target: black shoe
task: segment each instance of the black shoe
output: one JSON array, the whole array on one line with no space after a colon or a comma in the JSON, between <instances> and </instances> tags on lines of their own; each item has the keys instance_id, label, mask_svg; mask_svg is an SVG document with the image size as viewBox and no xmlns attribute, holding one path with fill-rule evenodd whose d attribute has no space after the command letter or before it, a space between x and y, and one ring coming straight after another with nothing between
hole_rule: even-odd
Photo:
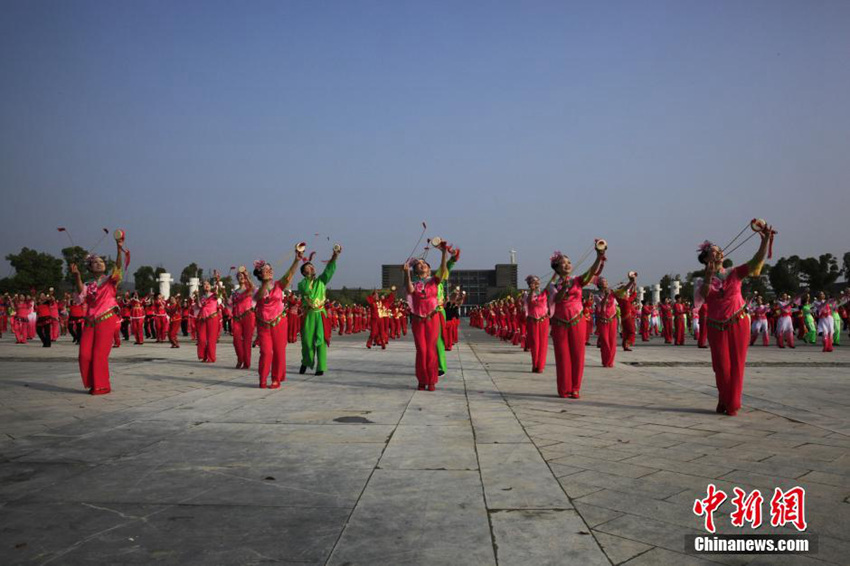
<instances>
[{"instance_id":1,"label":"black shoe","mask_svg":"<svg viewBox=\"0 0 850 566\"><path fill-rule=\"evenodd\" d=\"M315 374L316 376L320 376L324 375L324 371L316 371Z\"/></svg>"},{"instance_id":2,"label":"black shoe","mask_svg":"<svg viewBox=\"0 0 850 566\"><path fill-rule=\"evenodd\" d=\"M307 369L308 368L304 365L301 365L299 370L299 374L305 374Z\"/></svg>"},{"instance_id":3,"label":"black shoe","mask_svg":"<svg viewBox=\"0 0 850 566\"><path fill-rule=\"evenodd\" d=\"M441 370L438 371L438 376L442 377L441 376L445 375L445 372Z\"/></svg>"}]
</instances>

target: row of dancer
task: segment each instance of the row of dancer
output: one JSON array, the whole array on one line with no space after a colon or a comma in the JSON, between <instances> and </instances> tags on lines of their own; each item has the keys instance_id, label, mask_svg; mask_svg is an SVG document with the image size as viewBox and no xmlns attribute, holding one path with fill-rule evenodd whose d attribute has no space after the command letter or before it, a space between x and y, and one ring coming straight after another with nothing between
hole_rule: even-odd
<instances>
[{"instance_id":1,"label":"row of dancer","mask_svg":"<svg viewBox=\"0 0 850 566\"><path fill-rule=\"evenodd\" d=\"M550 263L554 273L551 282L542 290L536 275L528 278L529 290L522 301L522 311L525 318L525 339L532 356L532 372L541 372L551 335L555 355L557 392L560 397L579 399L583 376L585 353L590 328L582 292L585 286L595 284L599 291L594 307L604 367L610 367L615 349L616 331L615 321L617 308L633 316L635 275L630 274L629 283L612 291L601 276L608 244L598 241L596 262L584 273L575 277L570 258L557 250L551 257ZM700 318L710 349L718 396L717 412L735 417L740 409L747 349L750 343L750 318L740 286L745 278L759 276L775 233L770 225L762 223L756 231L762 237L759 249L750 261L727 271L722 267L726 256L720 247L707 240L699 246L697 260L705 266L703 276L695 285L695 309L705 308L705 316ZM623 335L624 347L629 348L633 342L634 330L633 324L625 324ZM478 312L470 322L481 327L489 313ZM669 327L676 328L676 312ZM682 301L681 316L685 317L686 309ZM623 302L615 306L619 299Z\"/></svg>"}]
</instances>

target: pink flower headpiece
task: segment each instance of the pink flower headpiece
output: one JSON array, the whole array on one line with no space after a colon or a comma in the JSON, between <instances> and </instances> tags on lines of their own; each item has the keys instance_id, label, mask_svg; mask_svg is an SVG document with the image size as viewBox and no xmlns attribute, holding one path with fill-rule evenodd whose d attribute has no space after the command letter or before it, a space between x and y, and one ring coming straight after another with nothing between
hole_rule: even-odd
<instances>
[{"instance_id":1,"label":"pink flower headpiece","mask_svg":"<svg viewBox=\"0 0 850 566\"><path fill-rule=\"evenodd\" d=\"M101 259L98 255L93 253L90 253L86 256L84 261L87 267L90 267L93 262L97 259Z\"/></svg>"},{"instance_id":2,"label":"pink flower headpiece","mask_svg":"<svg viewBox=\"0 0 850 566\"><path fill-rule=\"evenodd\" d=\"M709 240L705 240L703 243L698 246L697 251L701 253L711 249L715 244Z\"/></svg>"},{"instance_id":3,"label":"pink flower headpiece","mask_svg":"<svg viewBox=\"0 0 850 566\"><path fill-rule=\"evenodd\" d=\"M526 283L528 284L535 280L539 281L539 277L535 275L528 275L525 279Z\"/></svg>"},{"instance_id":4,"label":"pink flower headpiece","mask_svg":"<svg viewBox=\"0 0 850 566\"><path fill-rule=\"evenodd\" d=\"M564 257L564 255L560 250L555 250L550 258L550 263L560 260L560 258Z\"/></svg>"},{"instance_id":5,"label":"pink flower headpiece","mask_svg":"<svg viewBox=\"0 0 850 566\"><path fill-rule=\"evenodd\" d=\"M258 259L253 261L253 263L255 270L262 270L262 269L267 263L264 259Z\"/></svg>"}]
</instances>

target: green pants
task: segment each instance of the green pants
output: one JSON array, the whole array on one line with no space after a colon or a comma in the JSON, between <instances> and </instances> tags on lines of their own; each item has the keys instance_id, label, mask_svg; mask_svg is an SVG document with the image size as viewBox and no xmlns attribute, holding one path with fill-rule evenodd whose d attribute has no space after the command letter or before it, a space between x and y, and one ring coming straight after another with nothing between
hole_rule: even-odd
<instances>
[{"instance_id":1,"label":"green pants","mask_svg":"<svg viewBox=\"0 0 850 566\"><path fill-rule=\"evenodd\" d=\"M838 346L840 342L840 337L842 326L842 321L839 314L837 312L833 312L834 327L833 344Z\"/></svg>"},{"instance_id":2,"label":"green pants","mask_svg":"<svg viewBox=\"0 0 850 566\"><path fill-rule=\"evenodd\" d=\"M814 316L807 314L805 317L805 324L807 331L804 337L804 341L811 344L815 344L817 341L817 328L814 321Z\"/></svg>"},{"instance_id":3,"label":"green pants","mask_svg":"<svg viewBox=\"0 0 850 566\"><path fill-rule=\"evenodd\" d=\"M312 369L315 365L316 371L326 371L327 367L327 346L325 342L323 321L321 311L308 311L305 315L303 320L301 332L302 358L301 364Z\"/></svg>"},{"instance_id":4,"label":"green pants","mask_svg":"<svg viewBox=\"0 0 850 566\"><path fill-rule=\"evenodd\" d=\"M438 364L438 371L445 373L447 370L446 353L442 332L442 325L438 336L437 344ZM445 325L445 313L443 309L439 307L437 316L442 317L441 324Z\"/></svg>"}]
</instances>

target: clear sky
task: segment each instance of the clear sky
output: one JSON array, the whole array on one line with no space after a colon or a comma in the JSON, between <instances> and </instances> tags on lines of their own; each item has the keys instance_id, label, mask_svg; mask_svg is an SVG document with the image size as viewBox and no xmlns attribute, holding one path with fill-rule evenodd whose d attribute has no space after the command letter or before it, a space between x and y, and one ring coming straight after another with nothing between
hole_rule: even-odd
<instances>
[{"instance_id":1,"label":"clear sky","mask_svg":"<svg viewBox=\"0 0 850 566\"><path fill-rule=\"evenodd\" d=\"M521 277L530 272L544 275L553 248L578 257L596 236L609 239L608 276L618 281L628 269L638 269L642 283L696 268L695 247L704 239L729 240L752 216L764 217L777 227L776 255L850 251L850 1L694 0L601 2L537 1L156 1L0 0L0 255L28 246L57 254L68 241L54 229L66 225L79 244L92 245L102 227L126 228L134 266L161 264L176 275L189 262L223 269L258 258L281 259L296 241L321 233L346 246L333 286L378 286L381 263L402 263L427 220L430 236L440 235L463 249L460 267L483 268L508 260L508 249L517 249ZM329 255L330 242L320 237L319 255Z\"/></svg>"}]
</instances>

